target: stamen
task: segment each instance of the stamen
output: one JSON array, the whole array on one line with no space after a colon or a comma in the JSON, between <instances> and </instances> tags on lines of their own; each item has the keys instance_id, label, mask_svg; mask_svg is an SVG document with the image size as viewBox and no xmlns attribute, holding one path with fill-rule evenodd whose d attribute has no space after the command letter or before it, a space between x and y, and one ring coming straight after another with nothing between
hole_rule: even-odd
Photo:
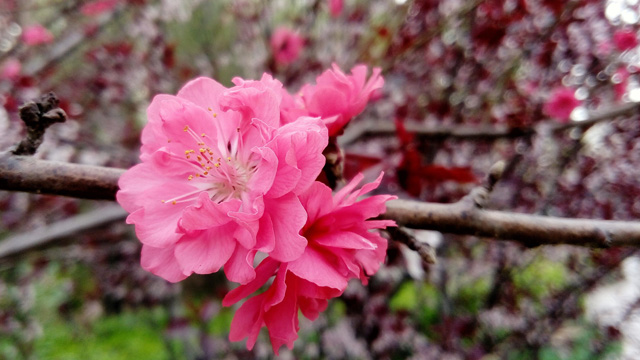
<instances>
[{"instance_id":1,"label":"stamen","mask_svg":"<svg viewBox=\"0 0 640 360\"><path fill-rule=\"evenodd\" d=\"M186 124L183 130L183 131L187 132L189 129L189 128Z\"/></svg>"}]
</instances>

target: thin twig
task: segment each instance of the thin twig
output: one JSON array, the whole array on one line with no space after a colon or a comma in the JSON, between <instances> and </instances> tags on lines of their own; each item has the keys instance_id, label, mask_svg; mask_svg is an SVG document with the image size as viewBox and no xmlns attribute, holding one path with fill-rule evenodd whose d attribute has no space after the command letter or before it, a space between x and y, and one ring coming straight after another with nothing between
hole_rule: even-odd
<instances>
[{"instance_id":1,"label":"thin twig","mask_svg":"<svg viewBox=\"0 0 640 360\"><path fill-rule=\"evenodd\" d=\"M407 132L412 133L419 137L430 139L438 139L453 138L467 140L492 140L504 138L517 138L534 135L540 131L535 128L514 128L502 125L481 125L477 126L467 125L449 125L427 126L414 122L405 122L404 126ZM346 129L344 134L337 140L340 146L347 146L363 138L375 136L392 136L396 134L397 130L394 123L390 121L367 120L352 123ZM606 109L590 112L585 121L573 121L566 124L556 124L551 127L551 132L556 133L575 128L587 128L601 121L613 120L621 116L627 116L636 113L640 107L640 103L625 103ZM555 122L553 120L545 120L541 123Z\"/></svg>"},{"instance_id":2,"label":"thin twig","mask_svg":"<svg viewBox=\"0 0 640 360\"><path fill-rule=\"evenodd\" d=\"M436 252L434 248L427 243L421 242L404 227L390 227L385 230L389 233L391 239L400 242L404 244L410 249L417 252L425 263L430 264L437 264Z\"/></svg>"}]
</instances>

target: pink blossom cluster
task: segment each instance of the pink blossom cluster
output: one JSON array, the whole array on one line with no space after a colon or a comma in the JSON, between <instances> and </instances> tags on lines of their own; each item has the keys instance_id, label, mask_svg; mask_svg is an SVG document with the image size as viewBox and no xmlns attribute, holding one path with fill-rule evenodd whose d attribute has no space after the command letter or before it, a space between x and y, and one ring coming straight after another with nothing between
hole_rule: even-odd
<instances>
[{"instance_id":1,"label":"pink blossom cluster","mask_svg":"<svg viewBox=\"0 0 640 360\"><path fill-rule=\"evenodd\" d=\"M241 284L224 298L223 304L230 306L258 291L270 278L275 277L268 289L246 300L234 317L229 338L235 341L248 337L247 348L252 349L261 327L267 327L275 354L283 344L292 347L298 331L298 311L311 320L326 308L328 299L341 295L350 279L359 279L365 283L385 259L386 240L373 230L393 226L395 222L387 220L368 220L385 212L385 202L394 196L377 195L357 200L377 188L382 178L356 189L363 178L360 174L336 194L317 179L325 163L323 152L332 134L363 109L372 93L384 84L377 69L366 82L366 66L357 66L349 76L335 66L317 79L317 85L308 85L295 97L288 94L280 82L266 74L258 81L235 78L233 87L227 88L209 78L198 78L185 85L176 95L157 95L147 110L148 123L142 131L141 163L128 170L120 179L117 200L129 214L127 222L135 225L136 234L142 244L141 264L143 268L172 282L180 281L192 274L209 274L223 269L228 280Z\"/></svg>"}]
</instances>

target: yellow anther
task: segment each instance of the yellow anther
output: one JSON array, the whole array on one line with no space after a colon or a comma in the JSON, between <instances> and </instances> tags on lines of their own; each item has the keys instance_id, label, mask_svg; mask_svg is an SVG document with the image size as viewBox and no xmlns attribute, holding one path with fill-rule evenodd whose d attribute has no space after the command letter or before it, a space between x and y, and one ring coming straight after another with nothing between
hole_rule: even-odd
<instances>
[{"instance_id":1,"label":"yellow anther","mask_svg":"<svg viewBox=\"0 0 640 360\"><path fill-rule=\"evenodd\" d=\"M220 167L220 163L218 163L214 164L215 167L218 168Z\"/></svg>"},{"instance_id":2,"label":"yellow anther","mask_svg":"<svg viewBox=\"0 0 640 360\"><path fill-rule=\"evenodd\" d=\"M201 136L204 137L207 135L204 133L202 133Z\"/></svg>"},{"instance_id":3,"label":"yellow anther","mask_svg":"<svg viewBox=\"0 0 640 360\"><path fill-rule=\"evenodd\" d=\"M200 161L202 161L202 157L201 156L197 156L197 160Z\"/></svg>"},{"instance_id":4,"label":"yellow anther","mask_svg":"<svg viewBox=\"0 0 640 360\"><path fill-rule=\"evenodd\" d=\"M209 109L207 110L212 111L212 108L210 107L207 108Z\"/></svg>"},{"instance_id":5,"label":"yellow anther","mask_svg":"<svg viewBox=\"0 0 640 360\"><path fill-rule=\"evenodd\" d=\"M205 170L204 175L208 175L208 171L206 171Z\"/></svg>"},{"instance_id":6,"label":"yellow anther","mask_svg":"<svg viewBox=\"0 0 640 360\"><path fill-rule=\"evenodd\" d=\"M167 142L170 143L171 141L172 140L168 139Z\"/></svg>"},{"instance_id":7,"label":"yellow anther","mask_svg":"<svg viewBox=\"0 0 640 360\"><path fill-rule=\"evenodd\" d=\"M211 169L211 166L208 166L205 168L207 171Z\"/></svg>"},{"instance_id":8,"label":"yellow anther","mask_svg":"<svg viewBox=\"0 0 640 360\"><path fill-rule=\"evenodd\" d=\"M176 200L172 201L172 205L176 205L176 201L174 201Z\"/></svg>"},{"instance_id":9,"label":"yellow anther","mask_svg":"<svg viewBox=\"0 0 640 360\"><path fill-rule=\"evenodd\" d=\"M227 157L227 160L230 161L231 161L231 157Z\"/></svg>"},{"instance_id":10,"label":"yellow anther","mask_svg":"<svg viewBox=\"0 0 640 360\"><path fill-rule=\"evenodd\" d=\"M197 144L201 146L204 145L206 144L203 142L200 142Z\"/></svg>"},{"instance_id":11,"label":"yellow anther","mask_svg":"<svg viewBox=\"0 0 640 360\"><path fill-rule=\"evenodd\" d=\"M188 155L186 155L186 158L189 159L191 157Z\"/></svg>"},{"instance_id":12,"label":"yellow anther","mask_svg":"<svg viewBox=\"0 0 640 360\"><path fill-rule=\"evenodd\" d=\"M185 153L187 156L190 152L190 150L186 150Z\"/></svg>"},{"instance_id":13,"label":"yellow anther","mask_svg":"<svg viewBox=\"0 0 640 360\"><path fill-rule=\"evenodd\" d=\"M161 203L165 203L165 200L161 200Z\"/></svg>"},{"instance_id":14,"label":"yellow anther","mask_svg":"<svg viewBox=\"0 0 640 360\"><path fill-rule=\"evenodd\" d=\"M199 149L200 153L204 153L206 150L203 148L201 148Z\"/></svg>"},{"instance_id":15,"label":"yellow anther","mask_svg":"<svg viewBox=\"0 0 640 360\"><path fill-rule=\"evenodd\" d=\"M184 132L188 131L189 127L187 126L185 126L183 130L184 131L186 131Z\"/></svg>"},{"instance_id":16,"label":"yellow anther","mask_svg":"<svg viewBox=\"0 0 640 360\"><path fill-rule=\"evenodd\" d=\"M188 178L188 180L192 180L193 179L193 175L189 175Z\"/></svg>"},{"instance_id":17,"label":"yellow anther","mask_svg":"<svg viewBox=\"0 0 640 360\"><path fill-rule=\"evenodd\" d=\"M196 177L200 177L200 174L196 173Z\"/></svg>"},{"instance_id":18,"label":"yellow anther","mask_svg":"<svg viewBox=\"0 0 640 360\"><path fill-rule=\"evenodd\" d=\"M213 113L213 117L216 118L217 117L217 113Z\"/></svg>"}]
</instances>

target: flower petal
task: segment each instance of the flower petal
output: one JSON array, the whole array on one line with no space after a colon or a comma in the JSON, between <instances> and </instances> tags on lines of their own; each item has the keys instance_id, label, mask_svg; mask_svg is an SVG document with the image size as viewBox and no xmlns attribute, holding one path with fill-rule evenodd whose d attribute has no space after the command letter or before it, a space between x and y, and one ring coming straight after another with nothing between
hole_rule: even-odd
<instances>
[{"instance_id":1,"label":"flower petal","mask_svg":"<svg viewBox=\"0 0 640 360\"><path fill-rule=\"evenodd\" d=\"M234 251L237 243L233 237L233 230L237 225L232 223L226 225L212 228L203 231L199 231L185 235L176 245L175 256L185 274L197 273L198 274L210 274L218 271L229 259Z\"/></svg>"},{"instance_id":2,"label":"flower petal","mask_svg":"<svg viewBox=\"0 0 640 360\"><path fill-rule=\"evenodd\" d=\"M183 280L187 277L182 271L174 255L174 248L173 246L165 248L157 248L146 245L143 244L141 254L141 264L142 268L169 281L174 283Z\"/></svg>"}]
</instances>

